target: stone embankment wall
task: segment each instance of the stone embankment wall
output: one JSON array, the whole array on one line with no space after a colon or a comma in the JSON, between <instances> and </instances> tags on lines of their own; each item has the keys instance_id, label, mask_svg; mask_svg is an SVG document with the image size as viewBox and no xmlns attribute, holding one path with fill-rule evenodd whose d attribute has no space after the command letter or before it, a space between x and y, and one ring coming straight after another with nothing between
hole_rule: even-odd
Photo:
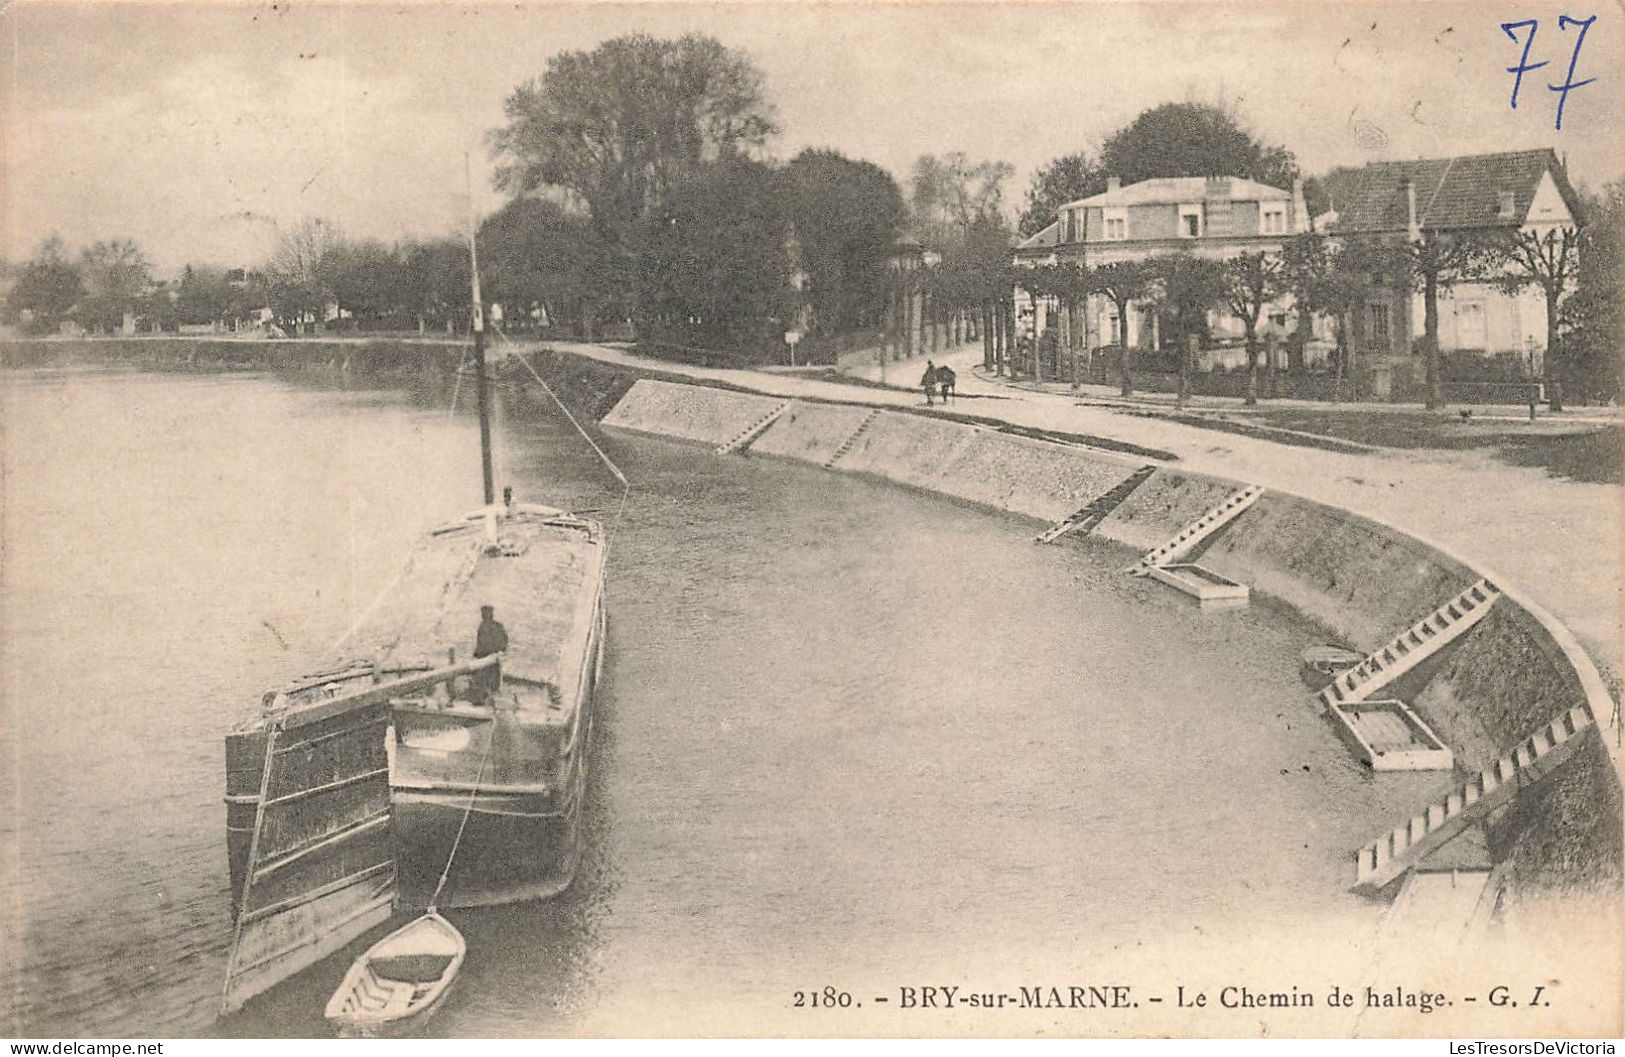
<instances>
[{"instance_id":1,"label":"stone embankment wall","mask_svg":"<svg viewBox=\"0 0 1625 1057\"><path fill-rule=\"evenodd\" d=\"M1486 826L1487 845L1521 891L1620 884L1622 858L1620 781L1613 759L1600 738L1613 736L1612 706L1589 661L1556 622L1507 595L1461 641L1407 675L1394 687L1453 748L1463 772L1477 771L1541 726L1577 705L1591 709L1598 728L1581 751L1555 774L1525 791ZM902 411L796 401L747 447L747 452L814 463L1049 522L1067 517L1129 476L1142 464L1128 457L1079 445L1011 435L990 427ZM1378 649L1399 632L1485 575L1433 546L1371 520L1293 496L1269 492L1206 545L1199 557L1205 566L1289 605L1365 653ZM784 401L705 387L638 380L602 424L720 445ZM1243 485L1161 467L1095 528L1095 534L1142 551L1165 542ZM1403 820L1374 820L1372 837Z\"/></svg>"},{"instance_id":2,"label":"stone embankment wall","mask_svg":"<svg viewBox=\"0 0 1625 1057\"><path fill-rule=\"evenodd\" d=\"M1463 771L1475 770L1572 706L1584 705L1597 723L1583 748L1556 773L1523 792L1486 827L1490 849L1524 890L1620 884L1622 859L1621 788L1617 761L1604 739L1618 736L1612 703L1589 659L1562 626L1498 581L1507 594L1462 640L1402 679L1397 690L1451 746ZM1080 445L1006 433L991 425L947 420L930 414L797 400L747 446L748 452L830 466L1047 522L1060 520L1119 483L1143 464L1134 457ZM1301 611L1357 649L1372 650L1483 575L1439 548L1369 520L1296 497L1269 492L1210 542L1200 557L1205 565ZM251 341L199 338L0 342L0 367L95 363L164 370L274 370L295 374L328 372L378 384L453 383L468 345L441 341L337 340ZM575 411L610 425L717 446L728 442L785 401L704 384L653 369L630 369L544 349L527 353L527 360ZM1094 530L1094 534L1143 552L1168 540L1243 484L1194 475L1163 464ZM497 360L498 378L541 408L550 406L525 366ZM1403 820L1375 820L1372 835Z\"/></svg>"}]
</instances>

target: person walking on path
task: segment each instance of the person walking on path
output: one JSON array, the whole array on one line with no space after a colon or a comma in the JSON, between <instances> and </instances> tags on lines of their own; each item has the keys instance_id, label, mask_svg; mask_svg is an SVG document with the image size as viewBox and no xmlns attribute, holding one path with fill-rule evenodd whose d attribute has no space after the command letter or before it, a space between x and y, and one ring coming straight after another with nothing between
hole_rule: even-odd
<instances>
[{"instance_id":1,"label":"person walking on path","mask_svg":"<svg viewBox=\"0 0 1625 1057\"><path fill-rule=\"evenodd\" d=\"M927 406L934 406L933 395L933 390L937 380L937 369L929 359L920 383L925 393Z\"/></svg>"},{"instance_id":2,"label":"person walking on path","mask_svg":"<svg viewBox=\"0 0 1625 1057\"><path fill-rule=\"evenodd\" d=\"M939 387L942 402L946 407L953 392L956 380L956 373L946 364L936 369L936 380Z\"/></svg>"}]
</instances>

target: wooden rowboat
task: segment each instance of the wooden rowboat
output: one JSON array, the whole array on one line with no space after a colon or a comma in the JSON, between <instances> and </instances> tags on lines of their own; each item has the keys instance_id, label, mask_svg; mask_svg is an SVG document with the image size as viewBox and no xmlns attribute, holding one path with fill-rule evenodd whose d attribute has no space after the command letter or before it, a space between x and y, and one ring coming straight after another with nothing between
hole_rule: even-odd
<instances>
[{"instance_id":1,"label":"wooden rowboat","mask_svg":"<svg viewBox=\"0 0 1625 1057\"><path fill-rule=\"evenodd\" d=\"M1357 652L1337 645L1317 645L1305 649L1302 655L1301 677L1313 690L1320 690L1330 683L1338 674L1360 664L1365 656Z\"/></svg>"},{"instance_id":2,"label":"wooden rowboat","mask_svg":"<svg viewBox=\"0 0 1625 1057\"><path fill-rule=\"evenodd\" d=\"M326 1006L325 1016L342 1037L393 1037L416 1033L444 1001L467 952L464 938L449 922L432 910L378 941L357 959Z\"/></svg>"}]
</instances>

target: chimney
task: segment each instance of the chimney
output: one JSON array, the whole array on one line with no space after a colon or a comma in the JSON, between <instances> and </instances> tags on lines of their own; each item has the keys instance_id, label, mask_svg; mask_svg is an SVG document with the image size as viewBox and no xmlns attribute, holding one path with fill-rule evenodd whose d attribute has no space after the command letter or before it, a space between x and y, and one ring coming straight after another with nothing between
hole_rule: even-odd
<instances>
[{"instance_id":1,"label":"chimney","mask_svg":"<svg viewBox=\"0 0 1625 1057\"><path fill-rule=\"evenodd\" d=\"M1300 177L1295 177L1292 182L1291 193L1291 231L1295 234L1306 232L1311 228L1304 193L1304 180Z\"/></svg>"},{"instance_id":2,"label":"chimney","mask_svg":"<svg viewBox=\"0 0 1625 1057\"><path fill-rule=\"evenodd\" d=\"M1107 192L1114 192L1120 190L1121 186L1121 181L1119 177L1115 176L1109 176L1107 182Z\"/></svg>"},{"instance_id":3,"label":"chimney","mask_svg":"<svg viewBox=\"0 0 1625 1057\"><path fill-rule=\"evenodd\" d=\"M1400 188L1405 197L1407 239L1414 242L1420 238L1420 228L1417 214L1415 185L1412 179L1408 177L1401 177L1400 182Z\"/></svg>"}]
</instances>

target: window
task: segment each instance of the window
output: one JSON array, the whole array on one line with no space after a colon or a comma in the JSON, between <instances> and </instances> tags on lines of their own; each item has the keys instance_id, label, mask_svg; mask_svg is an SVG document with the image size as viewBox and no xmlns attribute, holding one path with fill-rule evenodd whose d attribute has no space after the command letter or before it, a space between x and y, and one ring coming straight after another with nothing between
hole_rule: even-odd
<instances>
[{"instance_id":1,"label":"window","mask_svg":"<svg viewBox=\"0 0 1625 1057\"><path fill-rule=\"evenodd\" d=\"M1457 328L1457 347L1461 349L1482 350L1487 348L1487 324L1483 301L1461 301L1456 306Z\"/></svg>"},{"instance_id":2,"label":"window","mask_svg":"<svg viewBox=\"0 0 1625 1057\"><path fill-rule=\"evenodd\" d=\"M1127 239L1126 219L1126 209L1106 209L1103 215L1105 237L1108 240L1118 241Z\"/></svg>"},{"instance_id":3,"label":"window","mask_svg":"<svg viewBox=\"0 0 1625 1057\"><path fill-rule=\"evenodd\" d=\"M1116 312L1110 312L1107 317L1108 319L1108 325L1107 329L1110 335L1109 343L1114 345L1121 344L1121 340L1119 330L1120 321Z\"/></svg>"},{"instance_id":4,"label":"window","mask_svg":"<svg viewBox=\"0 0 1625 1057\"><path fill-rule=\"evenodd\" d=\"M1368 348L1386 351L1390 347L1389 308L1384 304L1368 304L1368 326L1366 341Z\"/></svg>"},{"instance_id":5,"label":"window","mask_svg":"<svg viewBox=\"0 0 1625 1057\"><path fill-rule=\"evenodd\" d=\"M1514 219L1515 201L1514 194L1509 191L1500 191L1498 195L1498 219Z\"/></svg>"},{"instance_id":6,"label":"window","mask_svg":"<svg viewBox=\"0 0 1625 1057\"><path fill-rule=\"evenodd\" d=\"M1197 238L1201 236L1202 230L1202 208L1200 204L1182 204L1179 208L1179 235L1183 238Z\"/></svg>"},{"instance_id":7,"label":"window","mask_svg":"<svg viewBox=\"0 0 1625 1057\"><path fill-rule=\"evenodd\" d=\"M1261 212L1260 229L1260 234L1284 234L1286 229L1286 212L1284 206L1265 206Z\"/></svg>"}]
</instances>

